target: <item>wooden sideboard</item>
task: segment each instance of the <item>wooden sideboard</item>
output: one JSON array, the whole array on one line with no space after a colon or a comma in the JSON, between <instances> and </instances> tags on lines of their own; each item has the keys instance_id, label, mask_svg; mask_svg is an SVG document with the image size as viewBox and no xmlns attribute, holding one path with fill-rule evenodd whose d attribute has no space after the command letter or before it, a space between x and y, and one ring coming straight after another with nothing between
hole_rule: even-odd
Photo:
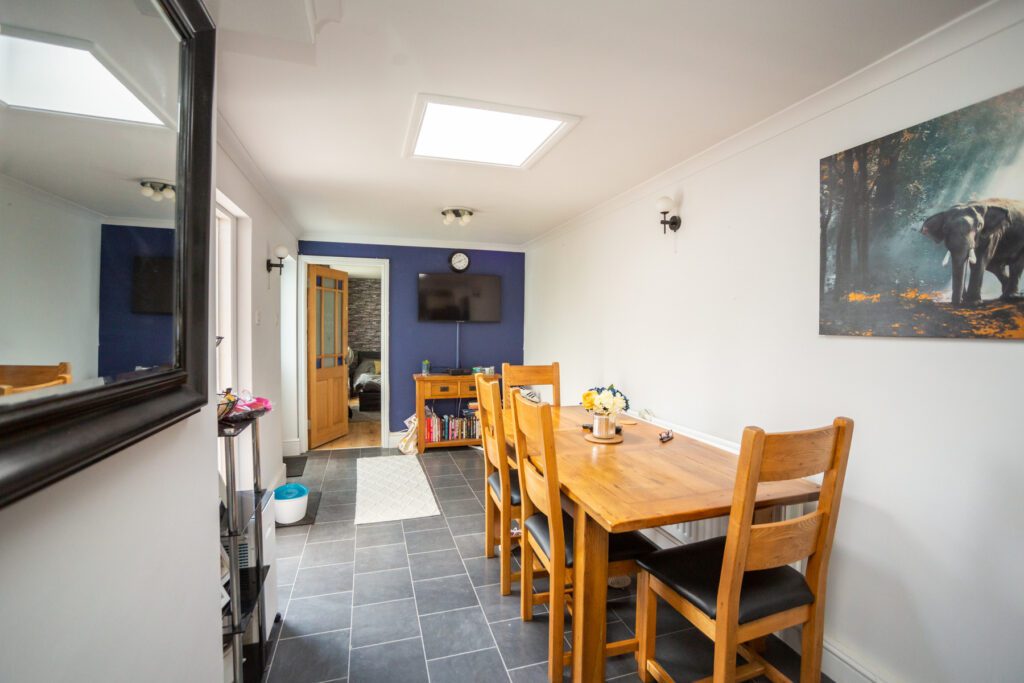
<instances>
[{"instance_id":1,"label":"wooden sideboard","mask_svg":"<svg viewBox=\"0 0 1024 683\"><path fill-rule=\"evenodd\" d=\"M475 375L463 375L455 376L444 374L413 374L416 387L417 442L419 453L423 453L429 448L450 448L480 444L480 438L426 442L426 401L450 399L467 399L475 402L476 395ZM497 379L501 375L496 374L484 376L489 380Z\"/></svg>"}]
</instances>

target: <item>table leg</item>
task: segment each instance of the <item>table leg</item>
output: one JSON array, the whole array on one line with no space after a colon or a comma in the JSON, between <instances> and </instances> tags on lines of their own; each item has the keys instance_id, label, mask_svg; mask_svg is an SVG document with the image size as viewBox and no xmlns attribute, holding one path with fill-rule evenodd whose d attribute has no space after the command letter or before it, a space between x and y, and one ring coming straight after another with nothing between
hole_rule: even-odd
<instances>
[{"instance_id":1,"label":"table leg","mask_svg":"<svg viewBox=\"0 0 1024 683\"><path fill-rule=\"evenodd\" d=\"M608 532L587 514L581 506L576 506L575 518L574 573L573 654L573 682L598 683L604 681L605 661L608 557Z\"/></svg>"}]
</instances>

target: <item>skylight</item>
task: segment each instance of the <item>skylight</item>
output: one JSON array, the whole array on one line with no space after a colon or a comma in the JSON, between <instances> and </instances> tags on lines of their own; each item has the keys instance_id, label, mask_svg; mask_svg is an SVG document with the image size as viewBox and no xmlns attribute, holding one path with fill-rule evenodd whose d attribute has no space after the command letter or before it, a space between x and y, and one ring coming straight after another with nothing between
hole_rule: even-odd
<instances>
[{"instance_id":1,"label":"skylight","mask_svg":"<svg viewBox=\"0 0 1024 683\"><path fill-rule=\"evenodd\" d=\"M11 106L79 115L162 125L161 121L112 73L88 50L4 34L0 34L0 100Z\"/></svg>"},{"instance_id":2,"label":"skylight","mask_svg":"<svg viewBox=\"0 0 1024 683\"><path fill-rule=\"evenodd\" d=\"M417 106L417 115L414 119L414 143L411 154L416 157L451 160L514 167L530 166L579 120L571 116L434 96L421 96Z\"/></svg>"}]
</instances>

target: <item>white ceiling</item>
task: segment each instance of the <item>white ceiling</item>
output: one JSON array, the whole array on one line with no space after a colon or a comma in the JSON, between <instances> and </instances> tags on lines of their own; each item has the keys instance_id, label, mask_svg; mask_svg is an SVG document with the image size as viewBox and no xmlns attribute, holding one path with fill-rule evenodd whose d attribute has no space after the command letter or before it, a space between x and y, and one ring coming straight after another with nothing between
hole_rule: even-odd
<instances>
[{"instance_id":1,"label":"white ceiling","mask_svg":"<svg viewBox=\"0 0 1024 683\"><path fill-rule=\"evenodd\" d=\"M304 231L375 240L436 240L520 244L867 65L980 4L981 0L796 0L782 2L679 0L523 0L508 3L495 0L402 1L342 0L340 21L320 25L313 44L292 39L294 28L275 38L272 24L259 29L228 24L219 59L219 110ZM402 153L415 99L422 92L577 115L583 120L533 168L521 170L406 158ZM441 225L440 209L445 205L469 206L479 211L469 226ZM249 24L262 7L305 7L303 0L249 0Z\"/></svg>"},{"instance_id":2,"label":"white ceiling","mask_svg":"<svg viewBox=\"0 0 1024 683\"><path fill-rule=\"evenodd\" d=\"M14 108L0 104L0 173L105 216L123 219L171 221L174 215L174 201L155 202L140 195L138 181L141 177L174 180L176 167L178 75L178 38L151 0L105 0L101 3L84 3L79 0L4 0L0 5L0 25L32 30L91 42L113 73L165 122L164 127Z\"/></svg>"}]
</instances>

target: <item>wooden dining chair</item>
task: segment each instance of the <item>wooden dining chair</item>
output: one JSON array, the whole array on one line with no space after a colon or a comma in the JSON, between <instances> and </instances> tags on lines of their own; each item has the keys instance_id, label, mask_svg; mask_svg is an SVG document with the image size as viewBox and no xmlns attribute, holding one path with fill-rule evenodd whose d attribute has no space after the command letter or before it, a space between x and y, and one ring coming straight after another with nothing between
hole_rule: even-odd
<instances>
[{"instance_id":1,"label":"wooden dining chair","mask_svg":"<svg viewBox=\"0 0 1024 683\"><path fill-rule=\"evenodd\" d=\"M549 650L548 675L550 682L562 681L564 665L572 663L564 652L564 619L566 606L571 610L572 606L567 600L573 581L574 518L562 510L556 451L550 404L532 402L523 397L519 389L513 389L511 394L513 418L515 423L515 444L522 497L521 580L521 616L523 620L531 621L534 604L547 603L549 611ZM636 531L609 535L609 575L637 574L636 560L656 550L656 546ZM638 650L638 640L633 638L606 645L605 656L613 656ZM535 562L549 575L548 593L534 593L533 584Z\"/></svg>"},{"instance_id":2,"label":"wooden dining chair","mask_svg":"<svg viewBox=\"0 0 1024 683\"><path fill-rule=\"evenodd\" d=\"M507 410L511 403L511 392L515 387L532 386L551 386L553 392L552 405L561 405L560 396L560 376L559 363L555 362L549 365L512 365L508 363L502 363L502 380L504 388L504 404Z\"/></svg>"},{"instance_id":3,"label":"wooden dining chair","mask_svg":"<svg viewBox=\"0 0 1024 683\"><path fill-rule=\"evenodd\" d=\"M510 595L512 581L519 576L512 573L512 520L520 521L521 494L518 474L512 474L516 467L515 455L508 449L502 411L500 383L497 379L488 382L483 374L476 374L475 379L477 390L477 413L480 421L481 439L485 457L485 489L487 493L485 505L485 557L494 557L495 544L500 544L500 587L502 595Z\"/></svg>"},{"instance_id":4,"label":"wooden dining chair","mask_svg":"<svg viewBox=\"0 0 1024 683\"><path fill-rule=\"evenodd\" d=\"M714 641L714 674L702 682L719 683L742 681L762 675L773 681L790 681L757 652L758 646L745 645L780 630L802 624L801 683L819 683L827 573L853 430L853 420L840 417L829 427L806 431L769 434L754 426L744 429L727 535L658 552L641 560L638 592L639 674L643 681L669 682L673 680L655 659L657 596L663 599ZM824 472L817 510L794 519L768 523L752 523L758 483L799 479ZM789 565L809 557L805 576ZM747 662L736 666L737 653Z\"/></svg>"},{"instance_id":5,"label":"wooden dining chair","mask_svg":"<svg viewBox=\"0 0 1024 683\"><path fill-rule=\"evenodd\" d=\"M55 365L44 366L38 365L0 365L0 396L18 394L72 383L71 363L62 362Z\"/></svg>"}]
</instances>

